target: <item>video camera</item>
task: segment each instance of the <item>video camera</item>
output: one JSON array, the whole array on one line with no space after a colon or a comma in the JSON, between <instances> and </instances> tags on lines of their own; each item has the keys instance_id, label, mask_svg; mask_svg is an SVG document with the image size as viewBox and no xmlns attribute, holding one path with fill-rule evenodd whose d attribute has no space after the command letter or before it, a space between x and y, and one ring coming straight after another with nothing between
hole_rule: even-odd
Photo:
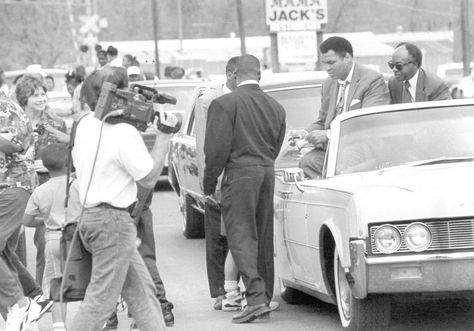
<instances>
[{"instance_id":1,"label":"video camera","mask_svg":"<svg viewBox=\"0 0 474 331\"><path fill-rule=\"evenodd\" d=\"M118 89L116 85L109 82L104 82L102 86L101 93L95 109L95 117L101 120L105 119L105 121L112 124L119 123L127 123L133 125L140 131L145 131L150 123L154 122L155 117L158 117L157 126L159 130L165 133L175 133L179 131L182 123L182 118L180 114L174 114L159 110L159 104L176 104L177 100L173 97L164 93L160 93L154 88L133 83L130 87L131 91ZM107 117L105 116L114 111L120 111L120 115Z\"/></svg>"}]
</instances>

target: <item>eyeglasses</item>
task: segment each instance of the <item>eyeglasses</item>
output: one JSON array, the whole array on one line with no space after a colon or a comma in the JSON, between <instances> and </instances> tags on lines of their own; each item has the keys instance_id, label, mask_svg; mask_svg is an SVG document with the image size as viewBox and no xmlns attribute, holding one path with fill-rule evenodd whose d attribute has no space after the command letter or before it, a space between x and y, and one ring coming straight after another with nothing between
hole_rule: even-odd
<instances>
[{"instance_id":1,"label":"eyeglasses","mask_svg":"<svg viewBox=\"0 0 474 331\"><path fill-rule=\"evenodd\" d=\"M414 62L410 61L405 63L394 63L391 61L390 61L387 63L390 69L394 69L394 67L397 71L401 71L405 65L412 63Z\"/></svg>"}]
</instances>

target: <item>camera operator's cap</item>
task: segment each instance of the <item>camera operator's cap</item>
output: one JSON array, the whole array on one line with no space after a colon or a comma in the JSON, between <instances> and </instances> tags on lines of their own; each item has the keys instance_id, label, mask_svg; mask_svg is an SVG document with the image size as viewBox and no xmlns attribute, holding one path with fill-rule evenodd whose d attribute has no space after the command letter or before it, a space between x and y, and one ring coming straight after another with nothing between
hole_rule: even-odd
<instances>
[{"instance_id":1,"label":"camera operator's cap","mask_svg":"<svg viewBox=\"0 0 474 331\"><path fill-rule=\"evenodd\" d=\"M32 65L28 65L25 70L26 70L27 73L34 74L38 74L42 76L43 78L47 76L47 75L43 70L41 65L39 64L30 64Z\"/></svg>"},{"instance_id":2,"label":"camera operator's cap","mask_svg":"<svg viewBox=\"0 0 474 331\"><path fill-rule=\"evenodd\" d=\"M140 75L141 73L140 68L137 66L131 66L127 68L127 75Z\"/></svg>"}]
</instances>

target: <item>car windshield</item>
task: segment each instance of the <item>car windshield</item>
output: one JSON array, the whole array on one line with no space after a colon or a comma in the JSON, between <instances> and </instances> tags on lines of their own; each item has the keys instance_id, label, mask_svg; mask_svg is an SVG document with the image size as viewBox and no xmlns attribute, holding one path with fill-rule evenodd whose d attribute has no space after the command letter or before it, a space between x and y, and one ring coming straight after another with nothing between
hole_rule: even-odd
<instances>
[{"instance_id":1,"label":"car windshield","mask_svg":"<svg viewBox=\"0 0 474 331\"><path fill-rule=\"evenodd\" d=\"M425 164L437 164L432 160L448 160L455 161L474 157L474 110L472 106L451 106L453 107L430 108L372 114L351 118L341 122L336 165L336 175L341 174L375 170L402 165L419 165L421 161L431 161Z\"/></svg>"},{"instance_id":2,"label":"car windshield","mask_svg":"<svg viewBox=\"0 0 474 331\"><path fill-rule=\"evenodd\" d=\"M316 121L318 112L320 108L320 94L321 88L318 86L310 86L306 87L301 87L273 90L268 91L268 94L280 103L286 111L286 126L287 130L303 129L307 127L312 123Z\"/></svg>"},{"instance_id":3,"label":"car windshield","mask_svg":"<svg viewBox=\"0 0 474 331\"><path fill-rule=\"evenodd\" d=\"M284 108L286 112L286 130L294 130L303 129L307 127L316 120L317 114L320 108L320 100L321 86L308 86L306 87L297 87L282 89L268 91L268 94L277 100ZM291 144L289 137L285 137L282 148L276 163L276 168L282 168L297 167L299 160L302 156L302 152Z\"/></svg>"}]
</instances>

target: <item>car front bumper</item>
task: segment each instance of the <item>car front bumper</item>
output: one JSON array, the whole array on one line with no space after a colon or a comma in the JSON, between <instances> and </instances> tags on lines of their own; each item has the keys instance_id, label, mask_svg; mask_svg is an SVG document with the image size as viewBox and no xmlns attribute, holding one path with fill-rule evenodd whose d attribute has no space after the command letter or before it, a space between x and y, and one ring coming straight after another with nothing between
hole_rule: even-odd
<instances>
[{"instance_id":1,"label":"car front bumper","mask_svg":"<svg viewBox=\"0 0 474 331\"><path fill-rule=\"evenodd\" d=\"M408 293L469 291L474 290L474 283L472 279L474 272L474 252L460 252L402 255L398 256L368 257L365 251L365 243L362 239L350 242L352 267L348 270L353 280L352 289L355 297L361 299L366 297L368 293Z\"/></svg>"}]
</instances>

